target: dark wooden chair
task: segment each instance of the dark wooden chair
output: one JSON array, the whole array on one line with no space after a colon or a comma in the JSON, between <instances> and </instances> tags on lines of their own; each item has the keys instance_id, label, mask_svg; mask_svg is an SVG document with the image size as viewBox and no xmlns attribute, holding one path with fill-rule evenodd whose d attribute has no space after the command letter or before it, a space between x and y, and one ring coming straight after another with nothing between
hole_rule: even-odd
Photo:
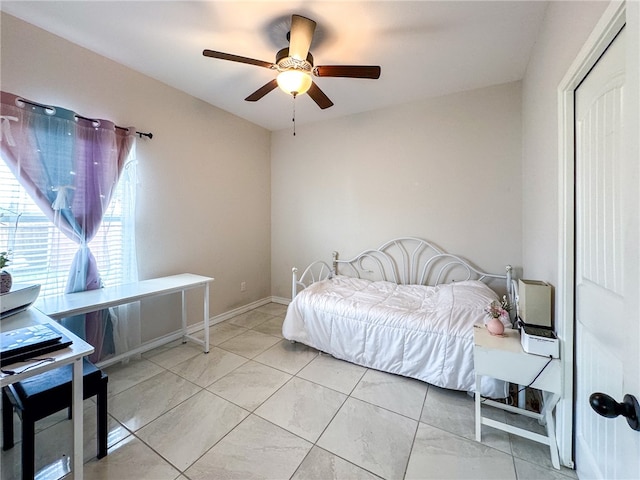
<instances>
[{"instance_id":1,"label":"dark wooden chair","mask_svg":"<svg viewBox=\"0 0 640 480\"><path fill-rule=\"evenodd\" d=\"M72 414L72 365L67 365L2 388L3 444L3 451L14 447L13 411L14 407L22 422L22 478L32 480L35 474L35 422L66 408L69 409L69 419ZM83 358L83 398L87 399L97 395L97 458L102 458L107 455L107 388L108 376L89 361Z\"/></svg>"}]
</instances>

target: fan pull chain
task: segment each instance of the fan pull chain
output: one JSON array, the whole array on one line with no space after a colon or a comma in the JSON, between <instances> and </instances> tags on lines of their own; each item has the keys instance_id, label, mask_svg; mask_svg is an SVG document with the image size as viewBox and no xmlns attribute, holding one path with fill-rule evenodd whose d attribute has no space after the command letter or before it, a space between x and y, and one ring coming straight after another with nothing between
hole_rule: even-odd
<instances>
[{"instance_id":1,"label":"fan pull chain","mask_svg":"<svg viewBox=\"0 0 640 480\"><path fill-rule=\"evenodd\" d=\"M295 101L297 96L295 92L293 92L293 116L292 120L293 124L293 136L296 136L296 122L295 124L296 118L295 120L296 111L295 109L296 103Z\"/></svg>"}]
</instances>

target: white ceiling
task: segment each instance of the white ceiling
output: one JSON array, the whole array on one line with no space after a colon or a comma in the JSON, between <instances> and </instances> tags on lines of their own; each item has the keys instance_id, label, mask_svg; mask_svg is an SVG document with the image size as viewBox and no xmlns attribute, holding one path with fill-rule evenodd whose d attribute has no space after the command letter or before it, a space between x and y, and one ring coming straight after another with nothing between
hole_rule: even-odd
<instances>
[{"instance_id":1,"label":"white ceiling","mask_svg":"<svg viewBox=\"0 0 640 480\"><path fill-rule=\"evenodd\" d=\"M275 61L276 51L289 45L286 39L292 13L301 14L318 23L311 49L316 65L352 64L381 65L382 73L379 80L316 77L316 83L334 103L333 107L321 111L306 94L296 100L296 123L302 124L522 79L546 8L546 1L304 1L290 2L265 0L252 2L226 1L3 1L0 8L6 12L270 130L290 128L294 100L277 88L255 104L243 99L272 79L276 74L267 68L203 57L202 50L211 49L271 62Z\"/></svg>"}]
</instances>

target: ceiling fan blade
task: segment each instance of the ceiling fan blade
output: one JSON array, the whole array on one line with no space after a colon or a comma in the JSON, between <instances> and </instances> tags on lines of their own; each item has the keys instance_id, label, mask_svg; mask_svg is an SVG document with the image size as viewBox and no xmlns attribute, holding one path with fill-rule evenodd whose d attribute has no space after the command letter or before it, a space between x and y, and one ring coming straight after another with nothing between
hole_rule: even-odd
<instances>
[{"instance_id":1,"label":"ceiling fan blade","mask_svg":"<svg viewBox=\"0 0 640 480\"><path fill-rule=\"evenodd\" d=\"M292 15L289 52L290 56L302 61L306 60L311 44L316 26L316 22L305 17L297 15Z\"/></svg>"},{"instance_id":2,"label":"ceiling fan blade","mask_svg":"<svg viewBox=\"0 0 640 480\"><path fill-rule=\"evenodd\" d=\"M311 86L307 92L309 95L321 109L325 109L330 107L334 105L333 103L325 94L316 84L315 82L312 82Z\"/></svg>"},{"instance_id":3,"label":"ceiling fan blade","mask_svg":"<svg viewBox=\"0 0 640 480\"><path fill-rule=\"evenodd\" d=\"M248 64L259 66L267 68L273 68L274 64L269 62L263 61L241 56L220 52L219 52L206 49L203 51L203 55L208 57L231 61Z\"/></svg>"},{"instance_id":4,"label":"ceiling fan blade","mask_svg":"<svg viewBox=\"0 0 640 480\"><path fill-rule=\"evenodd\" d=\"M244 99L247 101L254 102L260 99L273 90L277 87L277 82L275 78L269 82Z\"/></svg>"},{"instance_id":5,"label":"ceiling fan blade","mask_svg":"<svg viewBox=\"0 0 640 480\"><path fill-rule=\"evenodd\" d=\"M313 73L317 76L322 77L344 77L355 78L378 79L381 73L381 68L377 66L339 65L332 65L330 66L318 66L313 69Z\"/></svg>"}]
</instances>

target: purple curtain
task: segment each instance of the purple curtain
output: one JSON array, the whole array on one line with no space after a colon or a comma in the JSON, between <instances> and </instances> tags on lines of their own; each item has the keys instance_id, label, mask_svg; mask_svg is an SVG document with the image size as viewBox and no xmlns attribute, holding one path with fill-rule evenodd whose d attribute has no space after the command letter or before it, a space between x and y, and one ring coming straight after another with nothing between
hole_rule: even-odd
<instances>
[{"instance_id":1,"label":"purple curtain","mask_svg":"<svg viewBox=\"0 0 640 480\"><path fill-rule=\"evenodd\" d=\"M79 245L68 278L66 293L96 289L102 286L96 262L88 246L98 229L116 186L125 161L135 142L135 128L118 128L110 121L86 119L69 110L58 107L47 107L6 92L1 92L0 144L3 157L12 171L46 216L69 238ZM64 319L63 323L95 347L96 351L91 358L94 362L113 352L112 327L108 310Z\"/></svg>"}]
</instances>

